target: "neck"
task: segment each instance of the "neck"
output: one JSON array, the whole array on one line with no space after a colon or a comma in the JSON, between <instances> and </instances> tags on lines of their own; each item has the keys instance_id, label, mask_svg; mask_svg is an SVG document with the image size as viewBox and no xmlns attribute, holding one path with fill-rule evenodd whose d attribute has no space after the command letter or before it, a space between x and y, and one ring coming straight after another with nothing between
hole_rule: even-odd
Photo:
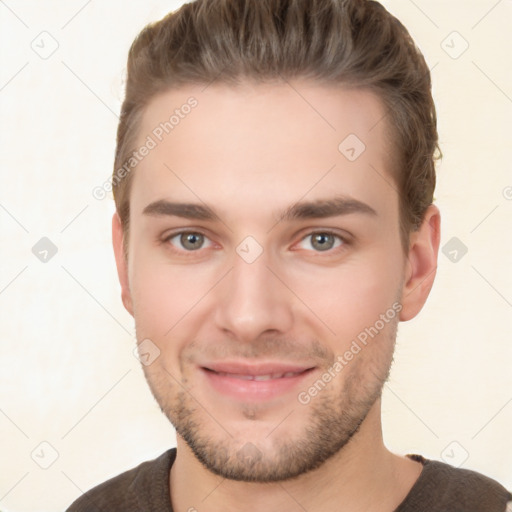
<instances>
[{"instance_id":1,"label":"neck","mask_svg":"<svg viewBox=\"0 0 512 512\"><path fill-rule=\"evenodd\" d=\"M359 429L346 446L318 468L291 480L273 483L251 483L226 480L210 472L199 462L183 440L178 435L177 456L170 473L171 499L174 512L182 512L205 509L214 512L277 510L282 509L291 512L326 512L342 510L346 512L361 512L372 511L393 512L403 500L418 477L422 468L421 464L393 454L386 449L383 443L380 414L380 400L377 400Z\"/></svg>"}]
</instances>

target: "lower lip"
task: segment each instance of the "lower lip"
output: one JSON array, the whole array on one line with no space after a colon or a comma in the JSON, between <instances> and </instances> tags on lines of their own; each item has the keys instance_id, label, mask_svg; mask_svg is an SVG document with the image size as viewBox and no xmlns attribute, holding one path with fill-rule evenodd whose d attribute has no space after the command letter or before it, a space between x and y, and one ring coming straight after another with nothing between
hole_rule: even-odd
<instances>
[{"instance_id":1,"label":"lower lip","mask_svg":"<svg viewBox=\"0 0 512 512\"><path fill-rule=\"evenodd\" d=\"M313 369L307 370L293 376L279 378L262 381L238 379L227 375L221 375L212 371L203 368L202 371L211 387L221 394L243 401L265 401L283 395L299 388L307 376L309 376Z\"/></svg>"}]
</instances>

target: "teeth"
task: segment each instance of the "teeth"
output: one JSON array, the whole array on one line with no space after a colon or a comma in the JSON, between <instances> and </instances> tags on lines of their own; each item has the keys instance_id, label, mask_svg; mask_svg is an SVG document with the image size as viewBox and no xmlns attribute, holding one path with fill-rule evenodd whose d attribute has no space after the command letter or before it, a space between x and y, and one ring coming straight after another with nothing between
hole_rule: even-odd
<instances>
[{"instance_id":1,"label":"teeth","mask_svg":"<svg viewBox=\"0 0 512 512\"><path fill-rule=\"evenodd\" d=\"M266 381L270 380L295 376L302 372L294 372L278 373L262 375L255 375L231 374L223 372L217 372L218 375L223 376L234 378L242 380Z\"/></svg>"},{"instance_id":2,"label":"teeth","mask_svg":"<svg viewBox=\"0 0 512 512\"><path fill-rule=\"evenodd\" d=\"M223 374L226 376L230 376L238 379L245 380L253 380L253 376L247 375L238 375L232 374L234 375L227 374Z\"/></svg>"}]
</instances>

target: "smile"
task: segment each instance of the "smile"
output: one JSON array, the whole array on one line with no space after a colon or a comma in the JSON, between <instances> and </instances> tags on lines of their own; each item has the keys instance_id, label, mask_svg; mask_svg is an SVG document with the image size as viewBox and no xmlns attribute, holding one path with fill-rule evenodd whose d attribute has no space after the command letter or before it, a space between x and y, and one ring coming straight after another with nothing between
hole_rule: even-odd
<instances>
[{"instance_id":1,"label":"smile","mask_svg":"<svg viewBox=\"0 0 512 512\"><path fill-rule=\"evenodd\" d=\"M298 372L277 373L262 375L253 375L235 374L223 372L215 372L220 376L243 380L266 381L275 379L279 379L293 377L300 375L302 371Z\"/></svg>"},{"instance_id":2,"label":"smile","mask_svg":"<svg viewBox=\"0 0 512 512\"><path fill-rule=\"evenodd\" d=\"M263 365L258 368L239 365L218 364L200 368L206 379L207 388L217 396L222 396L244 402L251 401L264 401L279 397L296 391L303 386L303 380L315 369L310 367L293 367L285 365Z\"/></svg>"}]
</instances>

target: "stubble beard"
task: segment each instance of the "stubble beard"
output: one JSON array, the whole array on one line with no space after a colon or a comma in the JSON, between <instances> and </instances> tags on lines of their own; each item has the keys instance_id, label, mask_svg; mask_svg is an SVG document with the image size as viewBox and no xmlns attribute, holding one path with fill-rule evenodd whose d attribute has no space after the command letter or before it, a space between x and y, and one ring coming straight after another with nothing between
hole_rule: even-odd
<instances>
[{"instance_id":1,"label":"stubble beard","mask_svg":"<svg viewBox=\"0 0 512 512\"><path fill-rule=\"evenodd\" d=\"M159 406L198 460L211 472L224 478L237 481L267 483L289 480L320 467L323 463L341 451L357 433L372 407L381 395L384 384L388 378L392 362L398 323L398 319L392 321L386 334L378 339L370 341L368 347L362 348L362 353L371 350L367 357L356 356L341 372L346 374L335 377L308 405L296 404L298 409L307 407L309 412L300 433L291 440L285 428L272 433L273 440L272 449L259 447L256 439L236 439L225 430L219 435L219 424L223 428L221 422L216 420L215 413L197 401L187 389L185 380L179 385L161 367L158 373L144 366L146 379ZM329 386L335 385L336 379L344 379L341 391L334 396ZM180 387L179 391L173 393L168 391ZM370 346L371 343L383 344L380 346ZM249 419L247 411L241 411ZM294 421L292 415L286 421Z\"/></svg>"}]
</instances>

